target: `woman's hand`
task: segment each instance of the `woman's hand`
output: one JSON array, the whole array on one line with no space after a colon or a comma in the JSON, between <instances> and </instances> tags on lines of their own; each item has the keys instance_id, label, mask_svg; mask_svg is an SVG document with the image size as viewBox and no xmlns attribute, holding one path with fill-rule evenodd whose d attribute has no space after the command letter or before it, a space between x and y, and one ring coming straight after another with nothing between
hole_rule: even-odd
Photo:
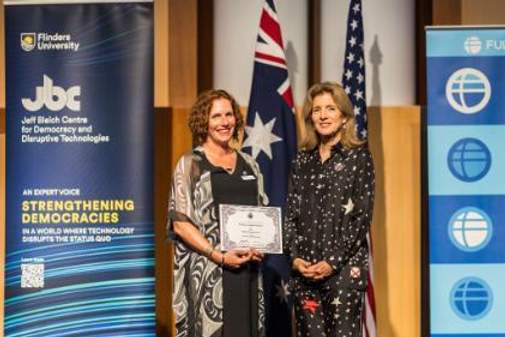
<instances>
[{"instance_id":1,"label":"woman's hand","mask_svg":"<svg viewBox=\"0 0 505 337\"><path fill-rule=\"evenodd\" d=\"M235 268L239 268L244 264L248 262L252 259L253 254L251 250L230 250L223 254L223 264L228 267Z\"/></svg>"},{"instance_id":2,"label":"woman's hand","mask_svg":"<svg viewBox=\"0 0 505 337\"><path fill-rule=\"evenodd\" d=\"M297 271L302 275L307 278L314 279L315 275L314 271L312 270L310 262L304 260L300 258L295 258L292 264L292 268Z\"/></svg>"},{"instance_id":3,"label":"woman's hand","mask_svg":"<svg viewBox=\"0 0 505 337\"><path fill-rule=\"evenodd\" d=\"M329 276L333 273L333 269L329 264L329 263L323 260L313 265L309 268L315 274L314 279L315 280L320 280L325 278Z\"/></svg>"},{"instance_id":4,"label":"woman's hand","mask_svg":"<svg viewBox=\"0 0 505 337\"><path fill-rule=\"evenodd\" d=\"M295 258L292 265L293 269L297 271L305 277L316 281L321 280L330 276L333 272L332 267L324 260L317 263L313 264L300 258Z\"/></svg>"},{"instance_id":5,"label":"woman's hand","mask_svg":"<svg viewBox=\"0 0 505 337\"><path fill-rule=\"evenodd\" d=\"M257 249L251 249L251 251L252 255L251 260L256 262L260 262L262 261L264 257L264 253L261 252L256 250Z\"/></svg>"}]
</instances>

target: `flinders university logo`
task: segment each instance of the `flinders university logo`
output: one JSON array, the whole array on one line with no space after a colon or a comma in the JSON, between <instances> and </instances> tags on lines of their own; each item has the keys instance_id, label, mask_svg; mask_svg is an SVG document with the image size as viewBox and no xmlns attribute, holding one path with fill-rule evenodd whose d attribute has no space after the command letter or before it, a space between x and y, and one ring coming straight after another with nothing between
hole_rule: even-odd
<instances>
[{"instance_id":1,"label":"flinders university logo","mask_svg":"<svg viewBox=\"0 0 505 337\"><path fill-rule=\"evenodd\" d=\"M43 79L43 86L37 86L35 90L35 99L27 98L22 98L21 102L24 108L29 111L34 112L40 110L45 106L52 111L60 111L66 107L73 111L80 111L80 102L78 99L81 93L81 86L73 86L66 90L61 87L53 85L53 80L48 76L44 74Z\"/></svg>"},{"instance_id":2,"label":"flinders university logo","mask_svg":"<svg viewBox=\"0 0 505 337\"><path fill-rule=\"evenodd\" d=\"M486 75L482 72L473 68L462 68L453 73L449 78L446 84L446 97L451 107L457 111L464 114L474 114L480 112L488 103L491 97L491 85Z\"/></svg>"},{"instance_id":3,"label":"flinders university logo","mask_svg":"<svg viewBox=\"0 0 505 337\"><path fill-rule=\"evenodd\" d=\"M80 42L72 39L71 34L63 32L34 32L30 33L21 33L20 38L21 48L28 52L33 50L42 51L73 52L77 52L80 47Z\"/></svg>"},{"instance_id":4,"label":"flinders university logo","mask_svg":"<svg viewBox=\"0 0 505 337\"><path fill-rule=\"evenodd\" d=\"M33 50L35 48L36 44L36 33L21 33L20 38L21 48L25 51L29 52Z\"/></svg>"}]
</instances>

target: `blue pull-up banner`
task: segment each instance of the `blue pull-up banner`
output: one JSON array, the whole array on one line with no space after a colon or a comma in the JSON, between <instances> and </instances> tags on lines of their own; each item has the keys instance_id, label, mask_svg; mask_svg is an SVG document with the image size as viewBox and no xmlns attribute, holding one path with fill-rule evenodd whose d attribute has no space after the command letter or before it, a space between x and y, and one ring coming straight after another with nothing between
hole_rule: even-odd
<instances>
[{"instance_id":1,"label":"blue pull-up banner","mask_svg":"<svg viewBox=\"0 0 505 337\"><path fill-rule=\"evenodd\" d=\"M428 113L428 176L430 307L430 336L435 337L505 337L505 230L505 28L489 27L474 27L438 28L427 29Z\"/></svg>"},{"instance_id":2,"label":"blue pull-up banner","mask_svg":"<svg viewBox=\"0 0 505 337\"><path fill-rule=\"evenodd\" d=\"M103 336L155 336L153 187L153 1L54 1L6 0L5 4L6 52L6 239L4 335L8 337Z\"/></svg>"}]
</instances>

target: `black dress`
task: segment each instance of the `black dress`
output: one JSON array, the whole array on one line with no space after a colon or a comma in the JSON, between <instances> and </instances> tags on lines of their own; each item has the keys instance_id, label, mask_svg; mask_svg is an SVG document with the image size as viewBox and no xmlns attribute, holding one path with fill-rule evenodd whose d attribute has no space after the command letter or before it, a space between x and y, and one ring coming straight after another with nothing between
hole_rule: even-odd
<instances>
[{"instance_id":1,"label":"black dress","mask_svg":"<svg viewBox=\"0 0 505 337\"><path fill-rule=\"evenodd\" d=\"M249 263L239 269L223 269L223 337L256 337L258 333L257 323L258 319L258 265L254 263ZM241 156L237 154L237 163L233 173L229 173L221 167L214 166L204 157L203 168L211 172L212 195L216 206L215 212L219 218L219 204L258 205L258 191L256 179L249 179L254 176L252 171Z\"/></svg>"}]
</instances>

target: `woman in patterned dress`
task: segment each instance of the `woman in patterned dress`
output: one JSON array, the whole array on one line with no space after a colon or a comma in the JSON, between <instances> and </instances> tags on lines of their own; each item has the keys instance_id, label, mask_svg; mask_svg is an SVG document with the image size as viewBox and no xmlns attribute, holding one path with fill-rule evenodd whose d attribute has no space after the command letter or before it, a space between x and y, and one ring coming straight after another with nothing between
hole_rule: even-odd
<instances>
[{"instance_id":1,"label":"woman in patterned dress","mask_svg":"<svg viewBox=\"0 0 505 337\"><path fill-rule=\"evenodd\" d=\"M243 120L234 97L222 90L211 90L201 94L193 106L189 118L189 127L192 133L194 149L180 157L173 176L169 206L168 234L174 241L174 273L173 306L176 322L176 337L262 337L264 330L263 292L258 263L263 258L262 254L254 250L221 252L220 245L219 214L218 209L219 204L267 205L268 200L263 190L263 181L258 166L252 157L230 147L230 141L237 140L239 132L243 126Z\"/></svg>"},{"instance_id":2,"label":"woman in patterned dress","mask_svg":"<svg viewBox=\"0 0 505 337\"><path fill-rule=\"evenodd\" d=\"M361 323L364 295L367 286L368 256L369 249L366 237L371 222L374 193L374 171L372 159L366 143L357 138L355 132L355 122L352 105L343 88L336 83L327 82L313 85L309 90L304 105L304 119L307 137L293 164L284 230L286 252L291 258L293 274L291 287L294 297L297 330L298 336L361 337Z\"/></svg>"}]
</instances>

